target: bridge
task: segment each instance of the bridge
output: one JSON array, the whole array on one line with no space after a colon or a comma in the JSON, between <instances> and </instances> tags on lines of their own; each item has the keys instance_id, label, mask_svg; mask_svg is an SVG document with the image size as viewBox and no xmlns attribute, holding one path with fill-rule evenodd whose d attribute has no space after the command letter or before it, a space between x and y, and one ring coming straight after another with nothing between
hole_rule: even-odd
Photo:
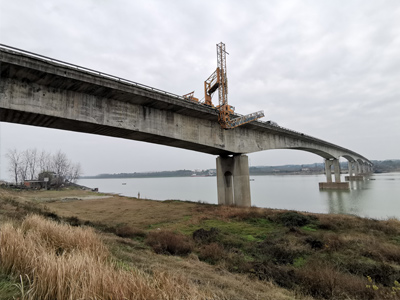
<instances>
[{"instance_id":1,"label":"bridge","mask_svg":"<svg viewBox=\"0 0 400 300\"><path fill-rule=\"evenodd\" d=\"M319 184L321 189L349 189L349 182L341 182L339 158L343 157L348 160L349 172L347 180L360 179L363 174L372 171L373 165L368 159L353 151L305 134L281 127L272 122L256 121L231 130L224 130L218 123L218 112L215 108L151 87L107 74L8 46L0 44L0 121L123 138L181 148L218 156L216 162L217 170L218 204L250 206L251 202L249 176L248 153L273 149L292 149L311 152L324 158L327 181ZM335 177L332 181L332 168Z\"/></svg>"}]
</instances>

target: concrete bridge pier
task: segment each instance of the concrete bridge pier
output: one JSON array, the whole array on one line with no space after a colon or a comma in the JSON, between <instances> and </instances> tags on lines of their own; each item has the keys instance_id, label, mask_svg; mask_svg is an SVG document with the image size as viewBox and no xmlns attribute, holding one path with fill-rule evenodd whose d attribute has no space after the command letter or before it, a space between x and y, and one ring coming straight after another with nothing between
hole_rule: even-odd
<instances>
[{"instance_id":1,"label":"concrete bridge pier","mask_svg":"<svg viewBox=\"0 0 400 300\"><path fill-rule=\"evenodd\" d=\"M358 175L358 163L354 161L348 161L348 176L345 176L345 180L348 181L358 180L362 180L365 178L362 176Z\"/></svg>"},{"instance_id":2,"label":"concrete bridge pier","mask_svg":"<svg viewBox=\"0 0 400 300\"><path fill-rule=\"evenodd\" d=\"M341 182L340 176L341 172L340 163L339 164L339 159L326 159L325 162L325 170L327 181L328 182L320 182L319 184L319 188L322 189L349 189L349 183L347 182ZM332 173L331 169L333 165L334 169L334 172L335 182L332 182Z\"/></svg>"},{"instance_id":3,"label":"concrete bridge pier","mask_svg":"<svg viewBox=\"0 0 400 300\"><path fill-rule=\"evenodd\" d=\"M250 207L251 203L249 169L248 156L244 155L238 155L236 156L219 156L216 161L217 171L217 180L218 202L219 205L232 205Z\"/></svg>"}]
</instances>

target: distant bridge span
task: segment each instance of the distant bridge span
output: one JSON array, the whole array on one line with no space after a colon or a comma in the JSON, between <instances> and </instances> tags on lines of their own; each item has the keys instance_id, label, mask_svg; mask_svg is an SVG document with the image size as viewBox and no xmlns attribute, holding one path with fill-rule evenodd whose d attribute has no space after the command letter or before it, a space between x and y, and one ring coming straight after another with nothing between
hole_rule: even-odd
<instances>
[{"instance_id":1,"label":"distant bridge span","mask_svg":"<svg viewBox=\"0 0 400 300\"><path fill-rule=\"evenodd\" d=\"M248 158L243 154L272 149L294 149L314 153L326 159L327 182L332 182L331 173L331 165L335 170L335 183L343 185L338 177L340 171L339 158L344 156L349 162L350 176L372 171L372 164L368 159L353 151L301 133L264 122L256 121L231 130L223 130L218 123L218 111L214 108L185 99L180 96L127 80L32 53L0 44L0 121L116 137L154 143L217 155L217 168L218 200L220 204L250 205L250 187L248 181Z\"/></svg>"}]
</instances>

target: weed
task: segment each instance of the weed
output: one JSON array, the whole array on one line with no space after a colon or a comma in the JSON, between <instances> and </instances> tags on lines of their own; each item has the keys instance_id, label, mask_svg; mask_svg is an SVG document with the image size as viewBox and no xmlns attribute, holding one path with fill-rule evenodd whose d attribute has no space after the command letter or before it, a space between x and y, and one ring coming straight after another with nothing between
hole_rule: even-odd
<instances>
[{"instance_id":1,"label":"weed","mask_svg":"<svg viewBox=\"0 0 400 300\"><path fill-rule=\"evenodd\" d=\"M23 299L29 300L38 299L46 300L59 299L147 299L151 300L162 299L207 299L214 298L201 293L183 277L171 275L167 273L154 270L151 276L136 269L132 270L124 263L113 263L110 259L108 251L91 229L61 225L34 215L24 220L20 228L7 223L0 228L0 253L1 269L8 274L16 277L22 274L20 282L15 285ZM65 249L60 255L56 253L60 247Z\"/></svg>"},{"instance_id":2,"label":"weed","mask_svg":"<svg viewBox=\"0 0 400 300\"><path fill-rule=\"evenodd\" d=\"M303 257L298 257L294 259L293 263L293 267L298 268L300 268L304 266L306 262L306 259Z\"/></svg>"},{"instance_id":3,"label":"weed","mask_svg":"<svg viewBox=\"0 0 400 300\"><path fill-rule=\"evenodd\" d=\"M184 255L188 255L192 251L193 247L191 242L188 237L182 234L176 233L166 230L160 230L158 231L153 231L149 233L146 239L146 244L153 248L154 251L159 254Z\"/></svg>"},{"instance_id":4,"label":"weed","mask_svg":"<svg viewBox=\"0 0 400 300\"><path fill-rule=\"evenodd\" d=\"M277 264L285 265L288 264L293 264L296 258L301 257L309 253L309 248L299 242L300 241L292 240L284 237L279 239L272 241L267 240L262 243L258 244L258 256L262 257L264 260L268 260Z\"/></svg>"},{"instance_id":5,"label":"weed","mask_svg":"<svg viewBox=\"0 0 400 300\"><path fill-rule=\"evenodd\" d=\"M365 289L365 284L362 278L353 275L342 273L334 267L332 265L315 261L312 261L296 272L296 276L301 289L304 292L318 298L329 299L373 299L375 295L370 291Z\"/></svg>"},{"instance_id":6,"label":"weed","mask_svg":"<svg viewBox=\"0 0 400 300\"><path fill-rule=\"evenodd\" d=\"M200 248L199 255L198 254L199 259L205 261L209 263L214 264L219 261L227 258L227 254L222 246L217 243L211 243Z\"/></svg>"},{"instance_id":7,"label":"weed","mask_svg":"<svg viewBox=\"0 0 400 300\"><path fill-rule=\"evenodd\" d=\"M203 228L201 228L193 232L192 236L195 241L200 242L206 244L214 242L216 242L220 231L218 228L213 227L212 226L210 230L207 230Z\"/></svg>"},{"instance_id":8,"label":"weed","mask_svg":"<svg viewBox=\"0 0 400 300\"><path fill-rule=\"evenodd\" d=\"M310 225L306 225L302 227L301 228L306 231L316 232L317 230L317 226L313 224L308 224Z\"/></svg>"},{"instance_id":9,"label":"weed","mask_svg":"<svg viewBox=\"0 0 400 300\"><path fill-rule=\"evenodd\" d=\"M323 242L319 240L312 237L307 237L305 241L310 245L312 249L317 250L319 250L323 248L324 244Z\"/></svg>"},{"instance_id":10,"label":"weed","mask_svg":"<svg viewBox=\"0 0 400 300\"><path fill-rule=\"evenodd\" d=\"M78 227L76 226L81 226L83 222L77 217L76 216L73 216L65 218L65 221L72 226Z\"/></svg>"},{"instance_id":11,"label":"weed","mask_svg":"<svg viewBox=\"0 0 400 300\"><path fill-rule=\"evenodd\" d=\"M288 211L290 212L281 213L277 215L275 221L284 225L288 227L301 227L305 226L309 224L316 219L314 218L316 217L308 216L304 215L294 211Z\"/></svg>"},{"instance_id":12,"label":"weed","mask_svg":"<svg viewBox=\"0 0 400 300\"><path fill-rule=\"evenodd\" d=\"M134 238L136 237L145 238L147 235L146 231L142 230L143 229L132 228L132 227L128 225L124 225L116 228L115 233L118 236L128 238Z\"/></svg>"},{"instance_id":13,"label":"weed","mask_svg":"<svg viewBox=\"0 0 400 300\"><path fill-rule=\"evenodd\" d=\"M18 288L15 284L15 278L13 278L4 274L0 273L0 300L6 300L15 298L20 295L20 292Z\"/></svg>"},{"instance_id":14,"label":"weed","mask_svg":"<svg viewBox=\"0 0 400 300\"><path fill-rule=\"evenodd\" d=\"M293 268L289 266L278 266L273 264L269 262L255 262L251 264L251 270L250 268L251 273L261 280L268 281L273 281L280 286L286 288L290 289L294 289L297 284L297 279Z\"/></svg>"}]
</instances>

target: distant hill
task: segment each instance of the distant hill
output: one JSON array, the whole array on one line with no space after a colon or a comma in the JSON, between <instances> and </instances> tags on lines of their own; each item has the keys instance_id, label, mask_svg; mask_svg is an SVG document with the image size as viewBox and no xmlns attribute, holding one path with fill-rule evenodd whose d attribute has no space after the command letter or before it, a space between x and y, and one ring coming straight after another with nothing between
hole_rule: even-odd
<instances>
[{"instance_id":1,"label":"distant hill","mask_svg":"<svg viewBox=\"0 0 400 300\"><path fill-rule=\"evenodd\" d=\"M108 174L101 174L93 176L83 176L79 178L83 179L119 178L152 178L171 177L214 176L216 175L216 169L196 170L185 170L149 172L120 173ZM304 174L302 175L311 174L324 174L324 163L315 163L313 164L293 165L271 166L251 166L249 169L250 175L265 175L278 174L283 175ZM400 160L387 160L381 161L373 160L375 173L400 172ZM348 166L347 162L341 162L341 170L347 170Z\"/></svg>"},{"instance_id":2,"label":"distant hill","mask_svg":"<svg viewBox=\"0 0 400 300\"><path fill-rule=\"evenodd\" d=\"M374 172L377 173L397 172L400 172L400 160L394 159L392 160L388 160L380 161L374 160L370 161L374 164Z\"/></svg>"}]
</instances>

